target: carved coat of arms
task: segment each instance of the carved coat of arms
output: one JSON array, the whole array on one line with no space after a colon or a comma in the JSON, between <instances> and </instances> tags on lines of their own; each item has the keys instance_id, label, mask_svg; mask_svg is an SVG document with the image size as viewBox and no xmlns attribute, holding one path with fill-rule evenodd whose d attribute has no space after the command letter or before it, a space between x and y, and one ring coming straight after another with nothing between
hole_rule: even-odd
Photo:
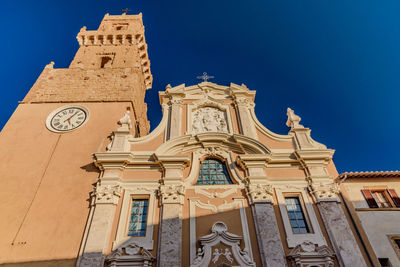
<instances>
[{"instance_id":1,"label":"carved coat of arms","mask_svg":"<svg viewBox=\"0 0 400 267\"><path fill-rule=\"evenodd\" d=\"M225 112L213 107L205 107L198 109L193 112L192 129L192 133L195 134L206 132L228 132L227 124L225 116Z\"/></svg>"}]
</instances>

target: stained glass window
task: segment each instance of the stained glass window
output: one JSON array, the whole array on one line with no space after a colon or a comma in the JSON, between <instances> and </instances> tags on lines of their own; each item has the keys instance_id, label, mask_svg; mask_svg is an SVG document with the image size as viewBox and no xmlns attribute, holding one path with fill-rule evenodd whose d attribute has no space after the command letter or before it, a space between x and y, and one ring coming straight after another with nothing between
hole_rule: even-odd
<instances>
[{"instance_id":1,"label":"stained glass window","mask_svg":"<svg viewBox=\"0 0 400 267\"><path fill-rule=\"evenodd\" d=\"M297 234L304 233L309 233L309 228L306 221L300 202L299 197L287 197L285 198L286 204L286 206L289 218L293 231L293 233Z\"/></svg>"},{"instance_id":2,"label":"stained glass window","mask_svg":"<svg viewBox=\"0 0 400 267\"><path fill-rule=\"evenodd\" d=\"M145 236L146 229L146 225L148 209L148 199L132 199L132 204L130 218L128 233L128 236Z\"/></svg>"},{"instance_id":3,"label":"stained glass window","mask_svg":"<svg viewBox=\"0 0 400 267\"><path fill-rule=\"evenodd\" d=\"M199 176L196 185L207 185L228 184L232 184L232 182L227 171L225 164L220 161L220 160L212 158L208 158L203 161L200 166Z\"/></svg>"}]
</instances>

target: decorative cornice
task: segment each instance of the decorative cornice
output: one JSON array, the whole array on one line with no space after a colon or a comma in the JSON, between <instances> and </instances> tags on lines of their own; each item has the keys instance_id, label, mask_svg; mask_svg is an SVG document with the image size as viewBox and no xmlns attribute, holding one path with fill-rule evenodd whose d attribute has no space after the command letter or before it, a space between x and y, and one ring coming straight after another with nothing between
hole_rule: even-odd
<instances>
[{"instance_id":1,"label":"decorative cornice","mask_svg":"<svg viewBox=\"0 0 400 267\"><path fill-rule=\"evenodd\" d=\"M311 149L309 150L297 150L293 153L299 161L304 164L304 166L317 164L318 165L327 165L332 158L335 151L336 150L328 149L321 149L317 150Z\"/></svg>"}]
</instances>

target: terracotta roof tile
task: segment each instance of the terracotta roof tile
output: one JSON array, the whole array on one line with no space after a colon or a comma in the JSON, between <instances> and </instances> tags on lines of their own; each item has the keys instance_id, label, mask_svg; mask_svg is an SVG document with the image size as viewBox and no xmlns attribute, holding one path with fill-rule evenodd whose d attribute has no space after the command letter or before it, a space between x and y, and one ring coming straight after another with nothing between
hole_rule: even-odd
<instances>
[{"instance_id":1,"label":"terracotta roof tile","mask_svg":"<svg viewBox=\"0 0 400 267\"><path fill-rule=\"evenodd\" d=\"M341 180L344 178L372 178L370 177L379 178L385 178L396 177L400 177L400 171L396 170L397 171L379 171L353 172L345 172L341 174L337 177L337 180Z\"/></svg>"}]
</instances>

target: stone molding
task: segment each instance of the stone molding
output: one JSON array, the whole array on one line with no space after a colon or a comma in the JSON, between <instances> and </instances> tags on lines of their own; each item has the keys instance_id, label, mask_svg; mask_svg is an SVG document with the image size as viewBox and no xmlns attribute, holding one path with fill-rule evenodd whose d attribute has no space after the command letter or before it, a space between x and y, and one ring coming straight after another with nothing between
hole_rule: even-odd
<instances>
[{"instance_id":1,"label":"stone molding","mask_svg":"<svg viewBox=\"0 0 400 267\"><path fill-rule=\"evenodd\" d=\"M184 203L184 198L186 190L184 185L161 185L159 189L160 203L161 205L168 204L178 204L183 205Z\"/></svg>"},{"instance_id":2,"label":"stone molding","mask_svg":"<svg viewBox=\"0 0 400 267\"><path fill-rule=\"evenodd\" d=\"M309 241L305 241L292 249L288 256L292 263L296 267L306 267L310 266L327 267L334 267L334 253L329 247L325 245L319 246Z\"/></svg>"},{"instance_id":3,"label":"stone molding","mask_svg":"<svg viewBox=\"0 0 400 267\"><path fill-rule=\"evenodd\" d=\"M103 204L110 204L117 205L120 197L122 193L122 189L121 186L117 185L97 185L94 192L93 191L94 201L94 205Z\"/></svg>"},{"instance_id":4,"label":"stone molding","mask_svg":"<svg viewBox=\"0 0 400 267\"><path fill-rule=\"evenodd\" d=\"M331 201L340 202L339 194L339 190L337 184L329 181L325 182L327 183L321 183L313 182L309 184L308 189L313 198L316 204L317 203L324 201Z\"/></svg>"},{"instance_id":5,"label":"stone molding","mask_svg":"<svg viewBox=\"0 0 400 267\"><path fill-rule=\"evenodd\" d=\"M204 236L199 238L201 248L198 249L197 253L190 266L193 267L199 267L208 266L211 262L215 263L221 259L229 264L230 264L235 260L241 266L255 266L255 264L249 253L247 247L241 250L240 243L243 238L240 236L227 232L227 226L222 222L216 222L212 227L211 234ZM212 247L220 243L222 243L228 247L224 251L216 249L212 253Z\"/></svg>"}]
</instances>

